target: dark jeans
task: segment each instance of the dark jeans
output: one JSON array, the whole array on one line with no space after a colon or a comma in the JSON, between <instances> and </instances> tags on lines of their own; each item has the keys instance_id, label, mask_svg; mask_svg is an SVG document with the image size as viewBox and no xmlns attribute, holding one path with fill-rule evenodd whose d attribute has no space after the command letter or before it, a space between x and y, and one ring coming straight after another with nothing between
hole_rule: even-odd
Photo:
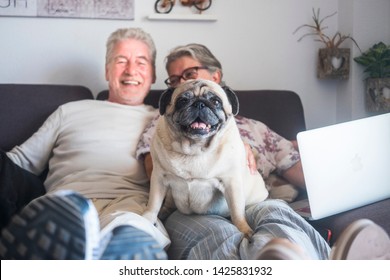
<instances>
[{"instance_id":1,"label":"dark jeans","mask_svg":"<svg viewBox=\"0 0 390 280\"><path fill-rule=\"evenodd\" d=\"M8 224L12 216L20 210L33 199L42 195L46 192L45 188L41 179L37 176L21 168L10 160L4 151L0 151L0 230Z\"/></svg>"}]
</instances>

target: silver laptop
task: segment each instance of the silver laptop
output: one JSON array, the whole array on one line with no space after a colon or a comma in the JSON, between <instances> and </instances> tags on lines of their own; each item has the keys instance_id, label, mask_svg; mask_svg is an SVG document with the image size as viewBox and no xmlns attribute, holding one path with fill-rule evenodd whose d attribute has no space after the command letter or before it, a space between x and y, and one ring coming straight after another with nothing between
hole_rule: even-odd
<instances>
[{"instance_id":1,"label":"silver laptop","mask_svg":"<svg viewBox=\"0 0 390 280\"><path fill-rule=\"evenodd\" d=\"M390 197L390 113L380 115L301 132L297 136L307 191L308 199L304 201L298 201L291 204L294 210L308 219L319 219L385 199Z\"/></svg>"}]
</instances>

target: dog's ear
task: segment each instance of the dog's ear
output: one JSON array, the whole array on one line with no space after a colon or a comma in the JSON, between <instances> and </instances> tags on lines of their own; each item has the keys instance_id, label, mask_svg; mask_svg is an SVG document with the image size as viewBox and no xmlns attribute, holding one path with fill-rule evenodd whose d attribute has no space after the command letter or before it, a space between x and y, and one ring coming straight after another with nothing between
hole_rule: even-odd
<instances>
[{"instance_id":1,"label":"dog's ear","mask_svg":"<svg viewBox=\"0 0 390 280\"><path fill-rule=\"evenodd\" d=\"M166 111L166 108L170 103L172 96L173 93L175 89L173 88L168 88L168 89L164 91L161 95L159 99L159 109L160 115L164 115Z\"/></svg>"},{"instance_id":2,"label":"dog's ear","mask_svg":"<svg viewBox=\"0 0 390 280\"><path fill-rule=\"evenodd\" d=\"M239 110L239 101L237 96L233 90L230 87L226 86L222 86L222 88L225 92L230 103L231 103L232 107L232 112L234 116L238 114Z\"/></svg>"}]
</instances>

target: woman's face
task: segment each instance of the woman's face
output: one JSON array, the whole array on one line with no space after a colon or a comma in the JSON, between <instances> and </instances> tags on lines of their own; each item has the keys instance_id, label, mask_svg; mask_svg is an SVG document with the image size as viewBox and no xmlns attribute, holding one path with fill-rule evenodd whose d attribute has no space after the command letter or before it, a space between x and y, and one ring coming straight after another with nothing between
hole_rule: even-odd
<instances>
[{"instance_id":1,"label":"woman's face","mask_svg":"<svg viewBox=\"0 0 390 280\"><path fill-rule=\"evenodd\" d=\"M171 77L175 76L179 78L177 84L172 85L174 88L186 80L182 77L185 72L192 68L197 67L206 66L201 64L201 63L193 58L189 56L184 56L178 59L177 59L171 63L168 67L168 76ZM221 83L221 75L219 71L215 71L214 73L210 73L210 70L206 69L198 69L196 74L194 75L195 79L204 79L213 81L217 83Z\"/></svg>"}]
</instances>

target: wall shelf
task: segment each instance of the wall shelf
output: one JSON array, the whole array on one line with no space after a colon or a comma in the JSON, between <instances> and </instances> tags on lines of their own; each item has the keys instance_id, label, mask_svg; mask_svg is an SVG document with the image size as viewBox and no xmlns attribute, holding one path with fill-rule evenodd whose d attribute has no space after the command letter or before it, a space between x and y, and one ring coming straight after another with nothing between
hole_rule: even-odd
<instances>
[{"instance_id":1,"label":"wall shelf","mask_svg":"<svg viewBox=\"0 0 390 280\"><path fill-rule=\"evenodd\" d=\"M197 14L160 14L156 13L148 16L149 21L150 20L161 20L182 21L217 21L217 17L213 15Z\"/></svg>"}]
</instances>

